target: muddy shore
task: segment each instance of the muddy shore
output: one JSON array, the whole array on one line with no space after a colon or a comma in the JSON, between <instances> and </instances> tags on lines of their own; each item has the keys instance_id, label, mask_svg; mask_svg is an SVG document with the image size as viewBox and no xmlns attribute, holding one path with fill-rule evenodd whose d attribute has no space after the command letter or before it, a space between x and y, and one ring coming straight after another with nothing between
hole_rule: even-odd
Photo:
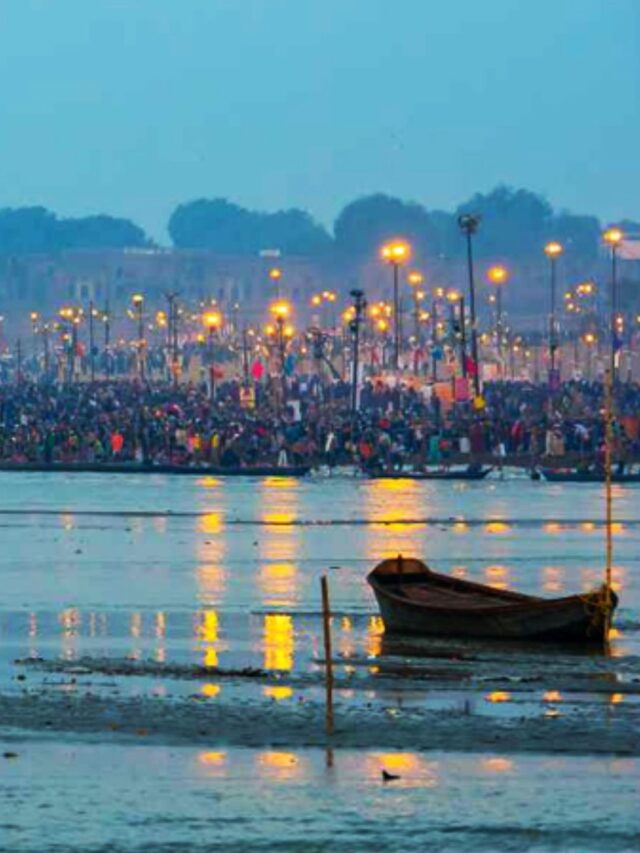
<instances>
[{"instance_id":1,"label":"muddy shore","mask_svg":"<svg viewBox=\"0 0 640 853\"><path fill-rule=\"evenodd\" d=\"M634 680L619 686L613 695L607 682L592 684L590 701L571 704L571 693L583 690L583 680L566 676L560 683L558 671L540 683L534 675L529 682L486 676L472 683L464 677L456 680L455 689L464 700L458 709L432 709L423 700L403 702L403 690L430 699L451 688L451 678L433 676L428 684L377 675L377 691L370 691L372 675L366 673L337 683L335 734L329 739L325 732L325 707L321 680L308 676L279 679L259 670L223 671L99 659L86 659L70 664L60 660L16 662L15 688L0 695L0 724L3 728L95 737L104 740L245 747L290 747L381 748L480 752L494 750L512 753L531 753L640 755L640 684ZM500 688L516 701L510 715L476 713L474 703L501 697ZM533 716L524 710L526 702L539 702L540 691L553 684L558 701L546 701ZM130 681L151 678L160 689L147 689L138 695L126 695ZM201 683L206 675L225 689L202 692Z\"/></svg>"}]
</instances>

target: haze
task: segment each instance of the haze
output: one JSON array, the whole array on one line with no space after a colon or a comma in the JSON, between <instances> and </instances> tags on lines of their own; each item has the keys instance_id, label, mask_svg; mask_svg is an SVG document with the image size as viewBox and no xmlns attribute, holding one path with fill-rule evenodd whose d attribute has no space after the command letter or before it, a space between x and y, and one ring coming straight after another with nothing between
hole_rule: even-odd
<instances>
[{"instance_id":1,"label":"haze","mask_svg":"<svg viewBox=\"0 0 640 853\"><path fill-rule=\"evenodd\" d=\"M4 118L0 149L0 206L43 204L66 216L99 212L130 217L162 241L169 214L177 203L198 197L225 196L249 207L270 209L300 206L329 225L342 205L356 196L378 190L419 201L431 208L451 208L475 192L503 182L545 193L555 206L596 213L604 219L638 218L640 127L640 4L635 0L488 0L455 4L417 0L301 0L3 0L0 31L0 98Z\"/></svg>"}]
</instances>

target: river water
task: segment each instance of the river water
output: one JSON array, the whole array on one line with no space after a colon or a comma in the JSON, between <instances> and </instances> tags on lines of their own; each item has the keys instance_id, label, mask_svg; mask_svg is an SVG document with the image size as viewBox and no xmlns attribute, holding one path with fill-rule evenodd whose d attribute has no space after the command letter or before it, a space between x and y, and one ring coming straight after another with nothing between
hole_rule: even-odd
<instances>
[{"instance_id":1,"label":"river water","mask_svg":"<svg viewBox=\"0 0 640 853\"><path fill-rule=\"evenodd\" d=\"M445 664L430 679L398 678L398 665L420 667L425 649L388 645L365 575L379 559L398 554L422 556L435 570L529 593L556 597L599 585L604 566L603 495L598 485L536 483L516 474L477 483L370 481L349 476L254 480L152 476L3 474L0 483L0 580L0 691L9 697L25 695L25 677L15 659L43 658L47 661L124 660L147 668L141 677L92 679L92 691L108 696L115 683L120 697L200 696L209 702L294 705L303 690L321 696L322 654L319 578L329 576L339 704L471 712L475 719L512 718L600 714L605 723L639 705L635 683L640 659L640 523L637 487L616 487L614 585L621 599L609 653L553 658L561 681L552 688L537 675L548 668L548 657L493 649L478 656L472 680ZM216 741L196 747L157 742L138 747L72 731L57 737L27 723L11 727L3 730L7 751L19 754L3 763L0 849L94 849L112 842L115 849L215 845L285 846L322 849L335 833L354 850L381 841L401 850L403 833L445 849L495 847L502 849L633 849L640 837L637 810L630 807L639 779L637 757L412 751L406 742L394 750L338 749L331 769L322 750L286 747L223 747ZM252 667L274 676L248 685L229 679L180 677L196 664L228 670ZM76 690L81 676L28 670L26 685L39 693ZM398 770L401 779L382 786L380 769ZM163 668L178 667L168 682Z\"/></svg>"}]
</instances>

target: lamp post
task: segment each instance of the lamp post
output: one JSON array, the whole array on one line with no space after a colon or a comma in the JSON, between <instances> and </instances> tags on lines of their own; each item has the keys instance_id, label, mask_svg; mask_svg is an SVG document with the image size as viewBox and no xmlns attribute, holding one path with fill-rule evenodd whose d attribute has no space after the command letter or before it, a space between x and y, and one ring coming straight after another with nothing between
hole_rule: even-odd
<instances>
[{"instance_id":1,"label":"lamp post","mask_svg":"<svg viewBox=\"0 0 640 853\"><path fill-rule=\"evenodd\" d=\"M622 346L622 339L618 332L618 292L617 269L617 252L623 237L622 231L618 228L613 227L606 230L603 235L603 239L610 249L611 262L610 299L611 303L610 324L611 347L610 358L610 366L612 381L616 382L617 376L618 355Z\"/></svg>"},{"instance_id":2,"label":"lamp post","mask_svg":"<svg viewBox=\"0 0 640 853\"><path fill-rule=\"evenodd\" d=\"M390 265L393 271L393 314L394 318L393 335L393 368L397 371L399 367L400 343L400 315L399 292L399 267L408 261L411 253L409 244L402 240L395 240L387 243L382 246L380 253L382 260Z\"/></svg>"},{"instance_id":3,"label":"lamp post","mask_svg":"<svg viewBox=\"0 0 640 853\"><path fill-rule=\"evenodd\" d=\"M276 324L280 366L282 393L282 403L286 402L287 389L286 380L286 338L292 336L293 332L292 327L286 325L286 320L290 317L291 311L291 306L284 300L279 300L270 306L270 312L274 319Z\"/></svg>"},{"instance_id":4,"label":"lamp post","mask_svg":"<svg viewBox=\"0 0 640 853\"><path fill-rule=\"evenodd\" d=\"M480 394L480 368L478 356L476 315L475 306L475 291L472 240L473 235L477 232L481 219L478 214L463 214L458 217L458 225L466 237L467 249L467 257L469 288L471 331L471 340L472 356L474 364L474 391L477 398Z\"/></svg>"},{"instance_id":5,"label":"lamp post","mask_svg":"<svg viewBox=\"0 0 640 853\"><path fill-rule=\"evenodd\" d=\"M43 344L44 352L44 376L45 382L49 380L50 368L50 353L49 336L50 326L48 322L45 322L42 327Z\"/></svg>"},{"instance_id":6,"label":"lamp post","mask_svg":"<svg viewBox=\"0 0 640 853\"><path fill-rule=\"evenodd\" d=\"M556 310L557 268L557 264L558 258L563 254L563 245L556 241L550 241L544 246L544 251L549 259L550 265L550 309L549 332L549 362L550 366L549 375L549 379L550 385L555 389L558 379L556 372L556 353L558 346L557 333Z\"/></svg>"},{"instance_id":7,"label":"lamp post","mask_svg":"<svg viewBox=\"0 0 640 853\"><path fill-rule=\"evenodd\" d=\"M420 302L424 297L424 292L420 290L420 286L424 281L424 276L418 271L411 271L407 277L407 281L412 289L412 293L414 306L414 329L416 340L420 344Z\"/></svg>"},{"instance_id":8,"label":"lamp post","mask_svg":"<svg viewBox=\"0 0 640 853\"><path fill-rule=\"evenodd\" d=\"M169 370L173 379L174 386L177 386L179 369L178 360L178 317L179 315L177 302L178 292L169 292L165 294L168 303L167 336L167 358L169 365Z\"/></svg>"},{"instance_id":9,"label":"lamp post","mask_svg":"<svg viewBox=\"0 0 640 853\"><path fill-rule=\"evenodd\" d=\"M366 309L366 301L362 290L354 289L350 293L353 299L353 315L350 321L350 330L352 334L353 345L352 368L351 405L352 429L352 439L355 432L355 420L358 408L358 385L360 329Z\"/></svg>"},{"instance_id":10,"label":"lamp post","mask_svg":"<svg viewBox=\"0 0 640 853\"><path fill-rule=\"evenodd\" d=\"M274 288L274 295L276 299L280 299L280 283L282 276L282 271L279 267L274 267L269 270L268 276Z\"/></svg>"},{"instance_id":11,"label":"lamp post","mask_svg":"<svg viewBox=\"0 0 640 853\"><path fill-rule=\"evenodd\" d=\"M90 367L90 375L91 383L95 383L95 353L94 330L94 308L93 301L90 301L89 306L89 345Z\"/></svg>"},{"instance_id":12,"label":"lamp post","mask_svg":"<svg viewBox=\"0 0 640 853\"><path fill-rule=\"evenodd\" d=\"M487 279L496 289L496 342L499 368L501 379L503 372L503 361L502 357L503 343L503 319L502 290L508 279L508 271L503 265L493 265L487 272Z\"/></svg>"},{"instance_id":13,"label":"lamp post","mask_svg":"<svg viewBox=\"0 0 640 853\"><path fill-rule=\"evenodd\" d=\"M432 294L432 313L431 342L432 372L432 383L435 384L438 380L438 372L437 367L438 361L437 352L439 339L438 330L439 319L438 314L438 302L444 297L444 290L441 286L433 289Z\"/></svg>"},{"instance_id":14,"label":"lamp post","mask_svg":"<svg viewBox=\"0 0 640 853\"><path fill-rule=\"evenodd\" d=\"M104 326L104 360L106 377L109 378L111 374L110 336L110 307L109 302L107 299L102 317Z\"/></svg>"},{"instance_id":15,"label":"lamp post","mask_svg":"<svg viewBox=\"0 0 640 853\"><path fill-rule=\"evenodd\" d=\"M464 378L467 378L466 336L466 330L464 304L464 297L457 290L449 290L446 294L446 298L450 305L452 328L453 333L457 338L457 332L456 325L459 329L460 339L460 357L461 373ZM456 305L457 307L457 318L456 315Z\"/></svg>"},{"instance_id":16,"label":"lamp post","mask_svg":"<svg viewBox=\"0 0 640 853\"><path fill-rule=\"evenodd\" d=\"M67 358L67 381L71 383L74 381L76 373L76 360L78 345L78 329L81 319L82 309L77 309L73 307L63 307L59 312L60 317L69 324L71 332L69 336L66 332L64 338L68 341Z\"/></svg>"},{"instance_id":17,"label":"lamp post","mask_svg":"<svg viewBox=\"0 0 640 853\"><path fill-rule=\"evenodd\" d=\"M592 350L597 341L597 337L595 333L591 332L586 332L583 336L582 340L586 348L587 358L587 379L592 380Z\"/></svg>"},{"instance_id":18,"label":"lamp post","mask_svg":"<svg viewBox=\"0 0 640 853\"><path fill-rule=\"evenodd\" d=\"M215 399L215 334L219 329L222 322L222 318L220 312L216 311L208 311L203 316L202 321L204 326L208 332L208 360L210 379L210 398L213 403Z\"/></svg>"},{"instance_id":19,"label":"lamp post","mask_svg":"<svg viewBox=\"0 0 640 853\"><path fill-rule=\"evenodd\" d=\"M132 298L132 302L136 310L138 322L138 362L140 379L144 381L145 375L145 365L144 350L145 346L144 327L143 310L144 298L142 294L134 294Z\"/></svg>"}]
</instances>

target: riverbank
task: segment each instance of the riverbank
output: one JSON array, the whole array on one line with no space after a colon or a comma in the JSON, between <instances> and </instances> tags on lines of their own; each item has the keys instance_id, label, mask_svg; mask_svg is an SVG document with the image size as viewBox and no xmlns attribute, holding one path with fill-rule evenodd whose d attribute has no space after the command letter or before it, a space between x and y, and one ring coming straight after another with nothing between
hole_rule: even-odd
<instances>
[{"instance_id":1,"label":"riverbank","mask_svg":"<svg viewBox=\"0 0 640 853\"><path fill-rule=\"evenodd\" d=\"M617 678L594 659L549 658L546 673L525 656L511 655L511 661L496 659L481 660L465 655L411 666L382 660L373 668L352 660L352 671L339 677L336 685L335 734L326 736L323 686L319 674L274 674L257 669L233 670L102 659L20 661L15 664L11 690L0 694L0 718L3 726L32 732L80 735L113 742L142 740L162 744L213 744L218 746L303 748L310 747L407 749L421 752L436 749L472 752L500 749L510 753L531 753L640 755L640 679L631 668Z\"/></svg>"}]
</instances>

